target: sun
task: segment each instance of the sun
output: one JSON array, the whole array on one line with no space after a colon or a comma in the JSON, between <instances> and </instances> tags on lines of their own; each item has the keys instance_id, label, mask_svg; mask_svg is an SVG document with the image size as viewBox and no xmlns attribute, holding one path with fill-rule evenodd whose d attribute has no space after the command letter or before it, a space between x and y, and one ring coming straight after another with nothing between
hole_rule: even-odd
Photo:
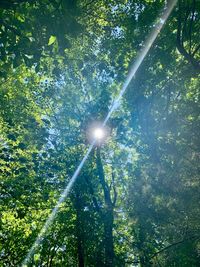
<instances>
[{"instance_id":1,"label":"sun","mask_svg":"<svg viewBox=\"0 0 200 267\"><path fill-rule=\"evenodd\" d=\"M98 127L93 130L93 135L96 140L102 140L105 136L105 130L102 128Z\"/></svg>"}]
</instances>

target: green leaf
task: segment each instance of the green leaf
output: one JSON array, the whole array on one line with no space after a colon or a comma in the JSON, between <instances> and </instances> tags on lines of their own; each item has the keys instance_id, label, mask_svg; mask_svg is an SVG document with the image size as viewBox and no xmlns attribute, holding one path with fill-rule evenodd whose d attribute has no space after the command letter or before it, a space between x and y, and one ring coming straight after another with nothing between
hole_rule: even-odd
<instances>
[{"instance_id":1,"label":"green leaf","mask_svg":"<svg viewBox=\"0 0 200 267\"><path fill-rule=\"evenodd\" d=\"M48 46L52 45L56 40L56 36L51 35L49 39Z\"/></svg>"}]
</instances>

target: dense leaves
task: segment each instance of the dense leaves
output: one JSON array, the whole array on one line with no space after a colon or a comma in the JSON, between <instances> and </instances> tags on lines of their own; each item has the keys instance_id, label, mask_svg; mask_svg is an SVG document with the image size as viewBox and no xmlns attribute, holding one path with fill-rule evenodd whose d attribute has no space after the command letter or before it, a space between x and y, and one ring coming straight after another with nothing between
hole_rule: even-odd
<instances>
[{"instance_id":1,"label":"dense leaves","mask_svg":"<svg viewBox=\"0 0 200 267\"><path fill-rule=\"evenodd\" d=\"M199 54L200 5L198 0L180 0L131 83L119 108L108 122L110 136L105 143L93 149L69 196L61 206L55 219L31 257L28 266L77 266L81 267L142 266L163 266L192 267L199 266L200 258L200 199L199 160L200 104ZM130 66L166 4L166 1L129 1L113 0L109 1L35 0L30 1L16 0L9 1L3 0L0 4L0 182L1 189L0 212L0 266L20 266L29 251L41 229L85 153L89 144L87 131L94 122L103 120L120 89Z\"/></svg>"}]
</instances>

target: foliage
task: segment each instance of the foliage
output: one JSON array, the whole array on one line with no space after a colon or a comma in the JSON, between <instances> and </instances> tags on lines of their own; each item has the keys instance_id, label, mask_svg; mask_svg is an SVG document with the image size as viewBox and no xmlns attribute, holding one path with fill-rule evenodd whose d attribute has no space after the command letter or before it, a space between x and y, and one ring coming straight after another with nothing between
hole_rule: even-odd
<instances>
[{"instance_id":1,"label":"foliage","mask_svg":"<svg viewBox=\"0 0 200 267\"><path fill-rule=\"evenodd\" d=\"M107 124L111 135L105 143L93 149L68 198L62 205L54 221L30 260L29 266L100 266L156 266L198 266L200 254L199 193L199 117L200 105L199 52L200 6L197 0L184 1L180 0L131 83L119 108ZM49 215L85 153L88 146L87 130L93 122L103 120L120 89L130 67L166 1L124 1L34 0L30 1L16 0L9 1L3 0L0 4L0 67L0 174L1 195L0 246L0 266L20 266Z\"/></svg>"}]
</instances>

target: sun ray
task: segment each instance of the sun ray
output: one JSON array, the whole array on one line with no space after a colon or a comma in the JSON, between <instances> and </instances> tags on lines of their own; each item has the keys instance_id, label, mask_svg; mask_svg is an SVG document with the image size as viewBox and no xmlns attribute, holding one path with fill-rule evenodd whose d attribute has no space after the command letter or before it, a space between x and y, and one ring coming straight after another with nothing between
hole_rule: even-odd
<instances>
[{"instance_id":1,"label":"sun ray","mask_svg":"<svg viewBox=\"0 0 200 267\"><path fill-rule=\"evenodd\" d=\"M111 107L105 119L102 124L102 128L106 125L113 112L120 106L120 101L125 92L138 69L147 54L162 28L177 2L177 0L171 0L168 4L159 20L157 24L153 29L151 33L144 44L143 47L131 68L129 73L126 79L118 96ZM45 234L48 229L52 224L61 205L65 200L68 196L68 195L76 180L83 166L94 146L97 141L103 138L104 133L101 127L94 130L94 141L90 145L85 155L77 168L75 172L59 199L56 205L48 218L45 223L36 240L30 249L27 255L22 264L23 267L27 266L30 261L32 256L33 256L36 249L41 244Z\"/></svg>"}]
</instances>

